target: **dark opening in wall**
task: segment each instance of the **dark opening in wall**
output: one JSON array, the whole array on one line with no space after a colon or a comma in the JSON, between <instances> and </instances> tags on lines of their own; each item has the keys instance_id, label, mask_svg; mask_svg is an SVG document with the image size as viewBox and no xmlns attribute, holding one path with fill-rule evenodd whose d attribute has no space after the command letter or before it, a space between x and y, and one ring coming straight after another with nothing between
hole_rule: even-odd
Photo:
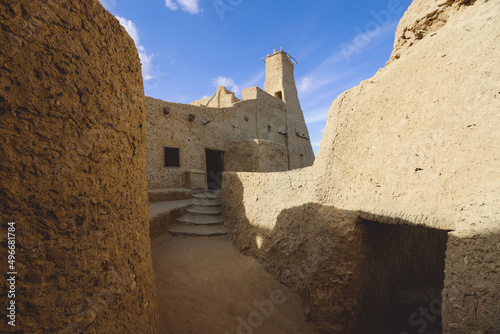
<instances>
[{"instance_id":1,"label":"dark opening in wall","mask_svg":"<svg viewBox=\"0 0 500 334\"><path fill-rule=\"evenodd\" d=\"M180 167L180 148L164 147L164 166L167 167Z\"/></svg>"},{"instance_id":2,"label":"dark opening in wall","mask_svg":"<svg viewBox=\"0 0 500 334\"><path fill-rule=\"evenodd\" d=\"M224 163L223 156L224 152L215 150L206 149L206 161L207 183L207 188L210 190L216 190L221 188L222 182L222 174L224 170Z\"/></svg>"},{"instance_id":3,"label":"dark opening in wall","mask_svg":"<svg viewBox=\"0 0 500 334\"><path fill-rule=\"evenodd\" d=\"M365 250L367 255L368 292L366 309L374 315L373 323L378 323L377 329L371 328L370 333L391 334L442 334L441 318L441 309L442 303L441 292L444 287L445 254L448 236L448 231L438 230L406 225L388 225L371 221L361 220L365 232L364 239Z\"/></svg>"},{"instance_id":4,"label":"dark opening in wall","mask_svg":"<svg viewBox=\"0 0 500 334\"><path fill-rule=\"evenodd\" d=\"M283 100L283 96L282 91L279 91L275 93L274 96L275 97L281 100Z\"/></svg>"}]
</instances>

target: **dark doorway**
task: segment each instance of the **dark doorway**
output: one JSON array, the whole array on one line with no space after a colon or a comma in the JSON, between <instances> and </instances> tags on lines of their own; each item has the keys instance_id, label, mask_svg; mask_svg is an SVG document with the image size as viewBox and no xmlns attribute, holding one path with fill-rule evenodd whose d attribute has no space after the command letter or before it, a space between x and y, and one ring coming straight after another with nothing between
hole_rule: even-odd
<instances>
[{"instance_id":1,"label":"dark doorway","mask_svg":"<svg viewBox=\"0 0 500 334\"><path fill-rule=\"evenodd\" d=\"M206 160L207 182L207 188L210 190L217 190L221 188L222 180L222 174L224 170L223 159L223 152L219 151L206 149Z\"/></svg>"},{"instance_id":2,"label":"dark doorway","mask_svg":"<svg viewBox=\"0 0 500 334\"><path fill-rule=\"evenodd\" d=\"M367 258L369 266L369 275L372 286L368 289L370 295L368 299L372 309L370 313L376 315L370 326L370 333L397 334L442 334L441 321L441 292L444 287L445 258L448 235L448 231L439 230L407 225L386 225L371 221L361 220L362 224L366 232L365 241L367 247ZM378 321L378 326L374 325Z\"/></svg>"}]
</instances>

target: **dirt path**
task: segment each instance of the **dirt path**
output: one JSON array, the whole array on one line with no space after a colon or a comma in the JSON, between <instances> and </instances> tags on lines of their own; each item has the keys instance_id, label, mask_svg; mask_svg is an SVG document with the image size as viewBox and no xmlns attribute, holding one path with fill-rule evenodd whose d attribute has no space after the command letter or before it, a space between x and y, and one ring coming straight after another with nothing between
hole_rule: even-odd
<instances>
[{"instance_id":1,"label":"dirt path","mask_svg":"<svg viewBox=\"0 0 500 334\"><path fill-rule=\"evenodd\" d=\"M186 333L199 334L307 334L317 333L311 324L305 322L304 312L298 296L276 281L252 258L240 254L227 237L173 237L168 234L164 234L155 239L152 245L154 265L157 277L159 311L160 309L161 334L182 334Z\"/></svg>"}]
</instances>

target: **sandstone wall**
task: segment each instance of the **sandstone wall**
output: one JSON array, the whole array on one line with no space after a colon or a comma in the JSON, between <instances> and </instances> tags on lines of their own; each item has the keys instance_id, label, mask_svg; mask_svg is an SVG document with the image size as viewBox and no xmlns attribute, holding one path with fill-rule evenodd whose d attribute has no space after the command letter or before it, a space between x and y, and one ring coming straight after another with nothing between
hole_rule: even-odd
<instances>
[{"instance_id":1,"label":"sandstone wall","mask_svg":"<svg viewBox=\"0 0 500 334\"><path fill-rule=\"evenodd\" d=\"M243 94L244 100L239 102L228 108L208 108L197 106L166 102L156 99L146 97L147 120L146 131L147 171L149 188L180 188L186 186L186 170L199 170L206 171L205 149L227 151L224 157L225 170L232 171L282 171L287 170L286 137L279 132L284 132L286 121L286 113L284 103L255 87L245 90ZM163 147L175 147L180 148L180 168L165 168ZM264 159L271 159L268 163Z\"/></svg>"},{"instance_id":2,"label":"sandstone wall","mask_svg":"<svg viewBox=\"0 0 500 334\"><path fill-rule=\"evenodd\" d=\"M352 249L344 249L338 245L335 235L357 230L359 223L349 214L378 223L411 225L442 230L454 230L447 239L446 274L443 293L443 333L485 333L498 332L500 315L498 293L500 289L498 240L500 232L499 214L500 168L499 152L500 140L497 129L500 124L498 38L500 31L500 3L496 1L414 1L400 23L396 34L395 49L388 64L373 77L339 96L332 104L326 129L314 167L294 172L264 175L227 173L224 177L222 195L225 221L231 228L236 245L256 256L279 278L299 268L306 272L318 269L318 275L322 277L332 270L350 279L332 282L330 288L335 294L321 293L304 295L307 305L324 305L348 298L348 293L364 294L348 287L351 282L360 289L371 287L368 274L363 282L362 258L368 259L370 247L362 234L353 233L344 239ZM337 308L319 307L314 318L327 333L359 333L352 324L361 314L363 307L347 301ZM330 260L320 257L326 241L338 246L336 256L355 254L356 258L341 267L332 267ZM318 206L315 211L322 212L326 206L348 215L323 218L311 213L302 216L305 206ZM325 281L312 279L308 276L298 280L311 285L308 290L324 286ZM279 243L289 247L278 259L273 255ZM263 231L269 235L258 248L257 237ZM443 237L429 237L427 243L432 244ZM281 214L286 215L285 223L279 223ZM305 254L313 263L301 261ZM263 247L267 242L276 246ZM417 240L417 233L410 241Z\"/></svg>"},{"instance_id":3,"label":"sandstone wall","mask_svg":"<svg viewBox=\"0 0 500 334\"><path fill-rule=\"evenodd\" d=\"M8 327L2 315L1 331L23 333L157 333L157 325L155 280L150 251L145 164L145 109L140 60L132 40L114 17L104 10L97 0L81 1L49 1L7 0L0 7L1 32L0 37L0 185L0 219L2 223L2 261L6 261L6 222L16 222L16 327ZM3 315L7 306L6 284L2 284L1 302Z\"/></svg>"}]
</instances>

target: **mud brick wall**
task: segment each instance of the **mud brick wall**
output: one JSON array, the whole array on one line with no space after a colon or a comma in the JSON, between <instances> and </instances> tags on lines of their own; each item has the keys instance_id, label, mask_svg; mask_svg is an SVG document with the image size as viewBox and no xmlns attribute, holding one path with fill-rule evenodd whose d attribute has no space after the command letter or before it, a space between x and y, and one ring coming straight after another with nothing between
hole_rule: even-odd
<instances>
[{"instance_id":1,"label":"mud brick wall","mask_svg":"<svg viewBox=\"0 0 500 334\"><path fill-rule=\"evenodd\" d=\"M436 286L442 301L442 333L500 333L499 280L498 270L500 225L498 219L500 211L499 106L499 79L498 36L500 2L483 0L472 1L454 0L414 0L397 27L393 53L386 66L369 79L340 95L332 103L320 150L312 167L284 173L260 174L224 173L221 197L224 219L238 248L254 256L285 284L290 276L309 309L309 316L325 333L389 333L373 324L369 331L356 328L371 312L366 312L375 297L398 305L418 289L432 297ZM372 227L360 233L354 217L374 223L427 229L415 233L383 226ZM420 282L401 274L411 269ZM420 330L405 317L401 320L413 330ZM402 262L407 264L394 271L386 270ZM416 255L408 260L398 254ZM359 269L364 262L368 271ZM373 260L373 253L382 254Z\"/></svg>"},{"instance_id":2,"label":"mud brick wall","mask_svg":"<svg viewBox=\"0 0 500 334\"><path fill-rule=\"evenodd\" d=\"M145 166L145 115L144 96L139 57L132 40L114 17L95 0L8 1L2 0L0 8L0 193L0 221L2 225L1 262L6 258L6 222L16 222L16 328L10 328L2 318L0 331L24 333L155 333L157 324L155 280L150 249ZM2 311L8 302L3 289L0 300ZM7 263L2 263L3 272Z\"/></svg>"}]
</instances>

